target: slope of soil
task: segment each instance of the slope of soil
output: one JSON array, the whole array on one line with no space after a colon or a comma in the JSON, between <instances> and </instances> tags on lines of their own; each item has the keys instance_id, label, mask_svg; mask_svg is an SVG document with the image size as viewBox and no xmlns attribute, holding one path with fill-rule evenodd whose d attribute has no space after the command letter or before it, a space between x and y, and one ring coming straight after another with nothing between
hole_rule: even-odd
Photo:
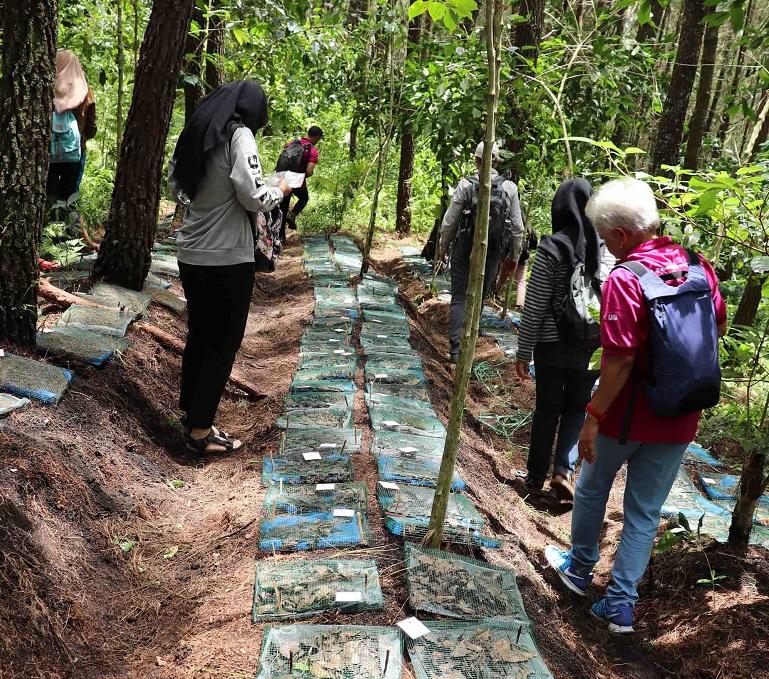
<instances>
[{"instance_id":1,"label":"slope of soil","mask_svg":"<svg viewBox=\"0 0 769 679\"><path fill-rule=\"evenodd\" d=\"M312 313L312 287L301 269L301 246L293 242L275 275L259 277L238 370L266 393L260 400L229 390L220 410L220 424L249 444L243 453L201 462L183 456L175 408L180 358L134 330L134 345L123 362L100 371L79 367L69 395L55 409L35 405L0 422L0 677L77 677L185 679L195 677L254 677L263 630L249 621L255 557L290 561L307 555L258 556L258 523L264 491L260 482L262 457L277 448L278 435L273 426L297 363L299 338ZM640 677L758 677L765 671L769 569L762 551L741 562L717 547L708 552L713 569L730 576L711 588L695 585L707 570L702 553L670 554L656 561L644 589L637 637L615 640L587 619L585 602L564 595L542 565L541 551L548 542L568 542L569 515L554 516L525 502L513 471L524 466L519 448L479 427L476 415L495 406L488 389L474 381L459 464L471 496L505 544L502 550L485 550L485 559L514 568L544 657L558 679ZM376 543L373 548L321 553L324 558L361 556L379 560L386 610L352 615L325 614L317 622L390 625L407 614L400 542L385 533L373 491L376 472L366 436L363 454L356 456L355 478L365 480L371 495L369 515ZM446 421L452 379L441 358L445 350L446 304L420 298L425 289L398 271L394 251L377 253L383 271L399 276L404 292L402 302L412 318L412 337L424 360L436 412ZM621 488L616 489L608 515L598 582L604 585L621 518ZM530 384L517 385L508 365L503 374L516 405L530 408L534 392ZM183 320L153 307L151 322L183 339ZM481 339L477 358L500 358L499 350ZM356 424L367 425L361 398L356 407ZM526 446L526 431L514 443Z\"/></svg>"}]
</instances>

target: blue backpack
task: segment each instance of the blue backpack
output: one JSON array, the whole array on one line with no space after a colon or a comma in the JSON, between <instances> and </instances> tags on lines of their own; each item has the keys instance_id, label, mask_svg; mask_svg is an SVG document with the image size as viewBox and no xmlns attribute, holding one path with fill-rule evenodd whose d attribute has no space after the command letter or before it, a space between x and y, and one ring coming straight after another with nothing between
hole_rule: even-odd
<instances>
[{"instance_id":1,"label":"blue backpack","mask_svg":"<svg viewBox=\"0 0 769 679\"><path fill-rule=\"evenodd\" d=\"M53 112L51 143L50 163L75 163L81 160L81 137L76 118L73 112L69 110L62 113Z\"/></svg>"},{"instance_id":2,"label":"blue backpack","mask_svg":"<svg viewBox=\"0 0 769 679\"><path fill-rule=\"evenodd\" d=\"M718 334L711 289L703 267L696 253L686 249L689 259L689 268L686 281L677 287L666 284L664 280L641 263L632 261L618 265L637 276L642 289L649 313L648 355L650 371L640 380L652 410L659 417L675 417L714 406L720 399L721 372L718 360ZM629 406L628 419L635 399L633 394Z\"/></svg>"}]
</instances>

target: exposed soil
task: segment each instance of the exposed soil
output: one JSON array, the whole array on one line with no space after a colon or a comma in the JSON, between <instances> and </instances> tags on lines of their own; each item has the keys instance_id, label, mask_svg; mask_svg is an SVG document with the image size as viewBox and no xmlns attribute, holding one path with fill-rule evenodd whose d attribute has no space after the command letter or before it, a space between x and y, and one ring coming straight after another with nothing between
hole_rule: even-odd
<instances>
[{"instance_id":1,"label":"exposed soil","mask_svg":"<svg viewBox=\"0 0 769 679\"><path fill-rule=\"evenodd\" d=\"M0 422L0 679L77 677L185 679L195 677L254 677L263 629L249 621L255 559L361 557L378 559L386 607L375 613L321 615L315 622L389 625L407 615L400 542L385 532L374 491L376 475L362 399L356 403L356 423L366 432L362 454L355 456L355 478L367 483L373 548L263 557L256 551L263 490L261 483L261 457L278 447L278 433L272 428L297 363L299 339L313 311L312 286L301 270L301 246L293 240L275 275L259 276L238 370L267 395L256 400L230 389L220 409L220 425L249 444L241 454L201 461L183 455L176 408L180 358L133 329L130 336L134 344L123 362L99 371L77 365L75 382L63 402L54 408L33 406ZM570 513L545 501L527 502L514 471L523 468L528 431L523 428L511 443L482 427L477 417L508 398L515 407L532 407L533 386L517 382L511 365L502 365L494 396L481 382L472 382L459 464L472 498L504 545L474 554L514 569L544 658L558 679L677 677L769 677L769 568L766 550L754 549L742 560L719 546L656 557L643 587L637 635L618 641L589 619L585 602L565 594L543 566L542 550L549 542L568 543ZM442 357L446 350L447 304L425 297L425 287L398 267L394 248L375 251L378 269L399 277L403 304L411 318L413 343L422 353L436 411L445 423L453 383ZM621 522L621 487L617 484L608 510L597 584L604 586ZM153 306L150 321L181 339L184 335L184 320ZM485 339L479 340L478 360L501 361L501 352ZM709 573L706 557L720 578L712 587L696 583Z\"/></svg>"}]
</instances>

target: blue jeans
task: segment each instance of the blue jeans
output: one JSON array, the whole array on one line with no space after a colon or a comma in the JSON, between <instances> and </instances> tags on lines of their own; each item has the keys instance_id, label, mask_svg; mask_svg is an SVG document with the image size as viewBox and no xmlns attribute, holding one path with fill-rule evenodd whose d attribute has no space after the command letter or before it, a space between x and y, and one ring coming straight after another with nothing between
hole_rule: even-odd
<instances>
[{"instance_id":1,"label":"blue jeans","mask_svg":"<svg viewBox=\"0 0 769 679\"><path fill-rule=\"evenodd\" d=\"M606 591L610 605L634 605L638 599L637 587L643 576L648 564L660 519L660 510L670 491L680 468L687 443L646 443L630 441L623 445L617 440L599 434L595 442L596 460L593 464L583 463L576 487L571 530L572 544L571 553L573 570L580 575L588 575L599 560L599 541L609 494L618 471L627 461L627 478L624 496L624 523L612 573L613 582Z\"/></svg>"}]
</instances>

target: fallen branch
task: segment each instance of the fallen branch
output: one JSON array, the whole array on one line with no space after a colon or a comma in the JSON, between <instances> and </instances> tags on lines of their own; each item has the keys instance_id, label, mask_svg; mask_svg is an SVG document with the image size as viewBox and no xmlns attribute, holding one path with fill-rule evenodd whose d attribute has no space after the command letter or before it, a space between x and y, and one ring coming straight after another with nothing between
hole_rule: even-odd
<instances>
[{"instance_id":1,"label":"fallen branch","mask_svg":"<svg viewBox=\"0 0 769 679\"><path fill-rule=\"evenodd\" d=\"M61 308L65 309L72 305L77 305L104 308L95 302L77 296L53 285L49 279L41 277L38 284L37 294L44 299L55 304Z\"/></svg>"}]
</instances>

